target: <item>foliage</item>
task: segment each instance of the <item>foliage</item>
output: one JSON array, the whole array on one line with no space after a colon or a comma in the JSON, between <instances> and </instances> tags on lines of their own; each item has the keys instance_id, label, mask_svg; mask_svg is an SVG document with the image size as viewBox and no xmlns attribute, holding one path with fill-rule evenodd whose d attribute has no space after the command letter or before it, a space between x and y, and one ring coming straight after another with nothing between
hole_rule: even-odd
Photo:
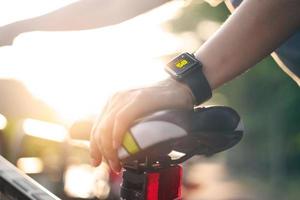
<instances>
[{"instance_id":1,"label":"foliage","mask_svg":"<svg viewBox=\"0 0 300 200\"><path fill-rule=\"evenodd\" d=\"M253 186L259 182L263 183L272 195L279 199L292 198L297 196L293 189L298 182L299 185L300 159L300 109L299 105L300 99L299 87L284 73L269 56L250 70L234 80L226 84L214 92L225 96L226 101L215 99L212 101L228 105L238 110L243 119L245 125L246 133L242 142L236 147L226 153L228 163L234 175L246 180L255 179ZM200 4L194 1L191 4L183 9L182 15L170 22L174 32L178 33L186 31L193 31L198 23L203 20L210 20L222 22L227 18L229 13L224 4L214 9L207 4Z\"/></svg>"}]
</instances>

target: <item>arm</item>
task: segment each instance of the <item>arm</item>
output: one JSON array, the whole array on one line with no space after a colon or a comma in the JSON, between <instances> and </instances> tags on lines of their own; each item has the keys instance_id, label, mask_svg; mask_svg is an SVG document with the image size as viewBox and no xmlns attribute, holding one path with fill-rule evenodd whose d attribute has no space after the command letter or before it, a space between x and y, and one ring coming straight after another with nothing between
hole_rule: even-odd
<instances>
[{"instance_id":1,"label":"arm","mask_svg":"<svg viewBox=\"0 0 300 200\"><path fill-rule=\"evenodd\" d=\"M196 53L196 57L203 63L203 71L212 89L214 89L244 72L270 53L291 35L300 25L300 0L245 0L238 10L231 16L215 35L210 38ZM102 114L102 116L95 125L91 137L91 156L94 165L98 165L101 161L102 155L109 161L111 167L116 171L120 170L120 164L116 155L116 149L121 145L124 133L126 132L134 120L144 115L161 109L180 108L193 108L193 97L187 86L170 79L150 87L122 92L114 96Z\"/></svg>"},{"instance_id":2,"label":"arm","mask_svg":"<svg viewBox=\"0 0 300 200\"><path fill-rule=\"evenodd\" d=\"M223 25L217 33L212 36L196 53L196 57L202 62L204 67L203 70L210 84L213 89L232 79L242 73L268 55L290 36L291 36L300 25L300 14L299 10L300 6L300 1L296 0L246 0Z\"/></svg>"},{"instance_id":3,"label":"arm","mask_svg":"<svg viewBox=\"0 0 300 200\"><path fill-rule=\"evenodd\" d=\"M81 0L60 9L44 15L34 18L24 20L13 23L0 28L0 46L12 43L14 38L20 34L25 32L38 31L68 31L92 29L116 24L122 22L161 5L170 0L97 0Z\"/></svg>"}]
</instances>

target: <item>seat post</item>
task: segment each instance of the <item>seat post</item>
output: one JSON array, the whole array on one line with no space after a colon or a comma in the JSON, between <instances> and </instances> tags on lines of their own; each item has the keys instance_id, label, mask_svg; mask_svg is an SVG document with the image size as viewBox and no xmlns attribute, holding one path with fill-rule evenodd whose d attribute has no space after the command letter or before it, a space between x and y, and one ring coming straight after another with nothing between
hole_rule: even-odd
<instances>
[{"instance_id":1,"label":"seat post","mask_svg":"<svg viewBox=\"0 0 300 200\"><path fill-rule=\"evenodd\" d=\"M179 165L173 165L171 166L154 169L141 170L127 169L123 172L123 181L121 187L121 199L124 200L180 200L181 198L182 171L182 167Z\"/></svg>"}]
</instances>

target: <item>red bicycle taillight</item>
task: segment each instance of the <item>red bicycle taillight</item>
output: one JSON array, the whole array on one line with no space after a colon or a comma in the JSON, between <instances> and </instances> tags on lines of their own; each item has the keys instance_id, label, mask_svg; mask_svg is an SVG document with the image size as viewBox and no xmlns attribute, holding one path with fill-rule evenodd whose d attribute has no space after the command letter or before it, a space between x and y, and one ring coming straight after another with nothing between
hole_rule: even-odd
<instances>
[{"instance_id":1,"label":"red bicycle taillight","mask_svg":"<svg viewBox=\"0 0 300 200\"><path fill-rule=\"evenodd\" d=\"M146 194L147 200L170 200L179 199L181 198L181 194L182 172L182 167L180 166L174 166L166 168L160 169L158 171L150 173L147 174Z\"/></svg>"},{"instance_id":2,"label":"red bicycle taillight","mask_svg":"<svg viewBox=\"0 0 300 200\"><path fill-rule=\"evenodd\" d=\"M147 176L147 200L158 200L159 185L159 181L160 175L159 173L149 173Z\"/></svg>"}]
</instances>

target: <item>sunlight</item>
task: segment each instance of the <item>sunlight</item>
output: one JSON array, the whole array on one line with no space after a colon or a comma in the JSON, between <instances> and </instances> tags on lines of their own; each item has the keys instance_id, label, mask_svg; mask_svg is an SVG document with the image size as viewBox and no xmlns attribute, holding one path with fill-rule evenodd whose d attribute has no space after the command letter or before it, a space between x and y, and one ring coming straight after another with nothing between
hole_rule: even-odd
<instances>
[{"instance_id":1,"label":"sunlight","mask_svg":"<svg viewBox=\"0 0 300 200\"><path fill-rule=\"evenodd\" d=\"M25 134L43 139L49 140L57 142L61 142L65 141L65 140L68 135L68 133L66 129L62 126L55 124L38 120L32 119L25 119L23 123L23 129L25 133Z\"/></svg>"},{"instance_id":2,"label":"sunlight","mask_svg":"<svg viewBox=\"0 0 300 200\"><path fill-rule=\"evenodd\" d=\"M80 166L75 165L71 165L70 167L69 165L65 173L65 184L64 189L69 196L80 198L91 198L93 197L92 193L93 183L93 170L94 170L91 166L87 165L78 165ZM80 181L78 181L78 177L80 177Z\"/></svg>"},{"instance_id":3,"label":"sunlight","mask_svg":"<svg viewBox=\"0 0 300 200\"><path fill-rule=\"evenodd\" d=\"M84 164L79 165L71 165L67 168L64 176L65 184L64 189L67 194L71 197L82 198L92 198L96 196L101 199L105 199L109 195L110 187L108 183L109 176L109 172L107 166L103 164L96 168L91 167L90 165ZM80 177L80 181L78 181L78 177Z\"/></svg>"},{"instance_id":4,"label":"sunlight","mask_svg":"<svg viewBox=\"0 0 300 200\"><path fill-rule=\"evenodd\" d=\"M130 21L117 26L85 31L71 32L33 32L20 35L15 41L14 46L0 48L0 52L1 58L0 62L1 78L14 78L22 81L34 95L44 101L55 109L65 121L70 122L86 116L98 114L110 95L117 91L152 83L167 77L163 69L164 63L158 58L163 55L168 55L181 50L184 45L177 37L165 31L161 26L162 22L174 16L179 8L183 5L182 1L174 1L148 13ZM55 0L51 9L59 4ZM0 18L6 14L0 13ZM27 7L29 10L34 8ZM30 12L25 9L28 14Z\"/></svg>"},{"instance_id":5,"label":"sunlight","mask_svg":"<svg viewBox=\"0 0 300 200\"><path fill-rule=\"evenodd\" d=\"M36 157L22 157L17 160L17 167L24 172L28 174L33 174L40 173L42 172L44 167L41 159Z\"/></svg>"},{"instance_id":6,"label":"sunlight","mask_svg":"<svg viewBox=\"0 0 300 200\"><path fill-rule=\"evenodd\" d=\"M59 8L73 2L78 1L76 0L63 0L65 1L57 0L25 0L27 1L12 0L6 1L8 0L0 0L0 26L9 23L15 22L15 21L33 17L41 15L45 13Z\"/></svg>"},{"instance_id":7,"label":"sunlight","mask_svg":"<svg viewBox=\"0 0 300 200\"><path fill-rule=\"evenodd\" d=\"M2 130L6 128L7 124L7 120L5 116L1 114L0 115L0 130Z\"/></svg>"}]
</instances>

